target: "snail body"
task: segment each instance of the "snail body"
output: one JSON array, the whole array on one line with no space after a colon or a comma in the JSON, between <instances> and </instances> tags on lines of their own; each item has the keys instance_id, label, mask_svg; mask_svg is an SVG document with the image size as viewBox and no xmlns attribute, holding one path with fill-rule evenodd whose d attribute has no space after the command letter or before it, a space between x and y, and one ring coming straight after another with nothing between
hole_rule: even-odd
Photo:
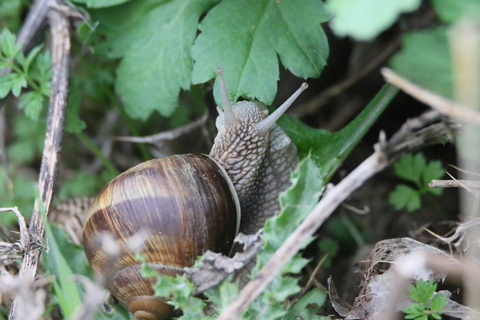
<instances>
[{"instance_id":1,"label":"snail body","mask_svg":"<svg viewBox=\"0 0 480 320\"><path fill-rule=\"evenodd\" d=\"M248 234L256 232L263 226L264 221L279 210L278 194L289 186L289 174L299 162L295 146L275 122L306 87L306 83L280 107L270 115L264 105L258 102L243 101L231 106L223 80L219 71L224 110L217 108L219 115L216 122L218 132L209 156L188 154L150 160L131 168L114 179L103 188L90 208L83 232L83 242L87 258L95 272L106 275L106 284L111 293L139 319L167 319L172 316L173 308L158 298L153 297L152 280L142 278L139 271L141 264L136 257L136 251L140 252L152 268L164 274L173 276L183 273L183 268L192 266L197 257L209 250L229 255L234 239L239 230ZM120 258L112 260L104 246L100 247L94 240L104 233L110 234L121 251ZM142 235L146 238L141 248L132 248L132 241Z\"/></svg>"}]
</instances>

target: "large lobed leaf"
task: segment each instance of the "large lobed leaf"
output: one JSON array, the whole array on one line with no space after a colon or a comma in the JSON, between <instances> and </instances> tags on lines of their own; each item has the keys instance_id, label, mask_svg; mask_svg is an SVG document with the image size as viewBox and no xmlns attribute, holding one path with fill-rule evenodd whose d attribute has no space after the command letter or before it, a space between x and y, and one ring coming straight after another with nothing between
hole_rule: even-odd
<instances>
[{"instance_id":1,"label":"large lobed leaf","mask_svg":"<svg viewBox=\"0 0 480 320\"><path fill-rule=\"evenodd\" d=\"M281 1L259 0L225 0L210 11L199 27L202 32L198 37L192 49L192 55L195 62L192 77L192 83L203 83L215 77L215 72L218 67L223 67L227 87L232 98L236 100L241 96L250 99L256 99L268 105L272 102L276 94L279 75L278 54L285 67L298 77L318 77L326 63L329 50L327 40L320 23L327 21L329 17L322 2L317 0L297 0ZM219 91L215 90L216 102L221 102Z\"/></svg>"},{"instance_id":2,"label":"large lobed leaf","mask_svg":"<svg viewBox=\"0 0 480 320\"><path fill-rule=\"evenodd\" d=\"M216 0L197 1L193 0L175 0L171 1L161 0L148 1L144 0L135 0L122 5L106 9L96 10L91 10L92 20L100 22L96 35L100 40L95 47L97 52L105 54L109 57L123 57L117 70L116 91L123 99L126 112L133 118L146 119L152 112L157 111L166 116L170 116L178 104L178 96L180 89L190 89L190 81L193 64L190 53L197 31L199 17L214 4Z\"/></svg>"},{"instance_id":3,"label":"large lobed leaf","mask_svg":"<svg viewBox=\"0 0 480 320\"><path fill-rule=\"evenodd\" d=\"M339 36L351 36L358 40L370 40L389 27L396 21L399 15L405 12L410 12L416 10L421 4L421 0L358 0L354 1L348 0L329 0L327 3L329 8L335 16L331 23L333 32Z\"/></svg>"}]
</instances>

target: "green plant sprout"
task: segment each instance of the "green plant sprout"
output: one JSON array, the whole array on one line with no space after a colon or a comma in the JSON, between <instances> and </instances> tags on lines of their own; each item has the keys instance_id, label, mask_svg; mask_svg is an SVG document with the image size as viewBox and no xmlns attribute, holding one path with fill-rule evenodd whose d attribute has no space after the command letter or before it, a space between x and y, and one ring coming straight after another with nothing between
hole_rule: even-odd
<instances>
[{"instance_id":1,"label":"green plant sprout","mask_svg":"<svg viewBox=\"0 0 480 320\"><path fill-rule=\"evenodd\" d=\"M11 92L15 97L20 98L19 108L24 109L26 115L30 118L35 120L38 119L43 103L50 93L51 63L51 58L48 51L41 52L42 46L38 46L32 49L26 57L21 50L21 44L16 43L16 36L7 29L4 29L0 36L0 69L11 68L11 72L7 74L0 76L0 99L4 98ZM29 87L32 91L24 92L23 88Z\"/></svg>"},{"instance_id":2,"label":"green plant sprout","mask_svg":"<svg viewBox=\"0 0 480 320\"><path fill-rule=\"evenodd\" d=\"M444 172L440 161L430 161L429 163L421 152L416 154L407 154L400 158L394 165L395 175L401 178L414 183L417 189L415 189L405 184L399 184L389 195L389 202L397 210L405 209L411 212L417 210L421 205L421 196L427 194L440 195L444 189L433 189L428 186L429 182L434 179L439 179L443 176Z\"/></svg>"},{"instance_id":3,"label":"green plant sprout","mask_svg":"<svg viewBox=\"0 0 480 320\"><path fill-rule=\"evenodd\" d=\"M427 281L419 279L415 286L410 284L408 291L408 296L414 301L409 306L402 310L406 314L405 319L425 320L434 319L438 320L443 318L440 315L447 304L447 299L446 295L436 292L437 284L431 279Z\"/></svg>"}]
</instances>

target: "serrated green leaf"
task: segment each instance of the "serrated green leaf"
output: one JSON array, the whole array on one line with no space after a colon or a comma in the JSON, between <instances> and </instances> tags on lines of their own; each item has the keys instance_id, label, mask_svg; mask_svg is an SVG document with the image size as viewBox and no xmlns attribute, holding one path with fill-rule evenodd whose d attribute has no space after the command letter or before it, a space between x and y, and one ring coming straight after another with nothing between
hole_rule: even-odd
<instances>
[{"instance_id":1,"label":"serrated green leaf","mask_svg":"<svg viewBox=\"0 0 480 320\"><path fill-rule=\"evenodd\" d=\"M224 0L209 12L200 25L201 34L197 38L192 49L192 56L195 61L192 76L192 83L203 83L215 77L217 68L222 66L227 87L231 96L235 101L241 96L251 99L256 99L268 105L272 102L276 94L279 74L278 55L286 68L299 77L318 77L325 65L328 54L327 39L319 23L327 21L329 17L322 2L314 0L295 0L285 1L251 0L240 1L232 0ZM219 105L221 100L218 88L218 81L216 81L215 99Z\"/></svg>"},{"instance_id":2,"label":"serrated green leaf","mask_svg":"<svg viewBox=\"0 0 480 320\"><path fill-rule=\"evenodd\" d=\"M298 280L292 277L278 277L271 283L271 290L269 291L273 298L277 301L284 301L290 296L299 292L300 287L297 285Z\"/></svg>"},{"instance_id":3,"label":"serrated green leaf","mask_svg":"<svg viewBox=\"0 0 480 320\"><path fill-rule=\"evenodd\" d=\"M15 83L16 74L14 73L11 73L0 76L0 99L4 98L9 94L13 87Z\"/></svg>"},{"instance_id":4,"label":"serrated green leaf","mask_svg":"<svg viewBox=\"0 0 480 320\"><path fill-rule=\"evenodd\" d=\"M19 97L21 90L27 86L27 82L25 77L23 75L14 73L14 77L12 79L12 90L11 88L12 93L15 97Z\"/></svg>"},{"instance_id":5,"label":"serrated green leaf","mask_svg":"<svg viewBox=\"0 0 480 320\"><path fill-rule=\"evenodd\" d=\"M418 31L409 33L404 35L402 43L402 50L393 56L390 62L393 69L397 72L415 83L441 95L450 98L453 96L452 73L450 47L447 36L447 30L444 28L439 28L426 31ZM430 76L435 73L435 77Z\"/></svg>"},{"instance_id":6,"label":"serrated green leaf","mask_svg":"<svg viewBox=\"0 0 480 320\"><path fill-rule=\"evenodd\" d=\"M31 91L22 95L20 98L19 108L24 109L26 116L33 120L38 120L43 104L43 100L44 100L43 96L39 93L35 91Z\"/></svg>"},{"instance_id":7,"label":"serrated green leaf","mask_svg":"<svg viewBox=\"0 0 480 320\"><path fill-rule=\"evenodd\" d=\"M142 262L141 273L143 277L153 277L157 278L157 281L153 287L156 296L168 298L168 303L175 307L177 309L181 309L184 315L178 319L187 320L208 320L209 318L205 317L203 310L205 306L205 302L201 299L192 295L195 290L194 286L184 275L175 277L162 275L153 269L150 265L146 264L146 259L139 254L137 254L137 259Z\"/></svg>"},{"instance_id":8,"label":"serrated green leaf","mask_svg":"<svg viewBox=\"0 0 480 320\"><path fill-rule=\"evenodd\" d=\"M439 161L430 161L424 169L422 175L422 181L425 186L429 186L428 185L432 180L437 179L441 179L444 174L444 170L441 162ZM431 190L436 190L438 189L428 189ZM442 191L441 187L439 190Z\"/></svg>"},{"instance_id":9,"label":"serrated green leaf","mask_svg":"<svg viewBox=\"0 0 480 320\"><path fill-rule=\"evenodd\" d=\"M45 51L38 54L31 65L31 69L30 76L42 85L49 85L49 81L51 77L51 73L52 61L51 55L49 51ZM49 90L46 94L42 91L45 96L49 96Z\"/></svg>"},{"instance_id":10,"label":"serrated green leaf","mask_svg":"<svg viewBox=\"0 0 480 320\"><path fill-rule=\"evenodd\" d=\"M228 282L229 281L225 281L220 285L215 287L204 293L210 301L220 310L224 308L230 304L238 295L239 289L237 284Z\"/></svg>"},{"instance_id":11,"label":"serrated green leaf","mask_svg":"<svg viewBox=\"0 0 480 320\"><path fill-rule=\"evenodd\" d=\"M419 279L416 284L415 286L411 285L409 287L409 297L416 301L421 303L425 305L425 304L429 302L436 290L437 285L434 281L430 279L431 280L426 281L422 279Z\"/></svg>"},{"instance_id":12,"label":"serrated green leaf","mask_svg":"<svg viewBox=\"0 0 480 320\"><path fill-rule=\"evenodd\" d=\"M433 297L430 302L430 309L434 311L442 311L448 304L448 297L445 295L441 293L435 293Z\"/></svg>"},{"instance_id":13,"label":"serrated green leaf","mask_svg":"<svg viewBox=\"0 0 480 320\"><path fill-rule=\"evenodd\" d=\"M381 0L358 0L354 1L346 0L330 0L326 3L334 15L331 24L333 32L339 36L351 36L358 40L370 40L389 27L396 21L400 14L416 10L421 4L421 0L391 0L387 1Z\"/></svg>"},{"instance_id":14,"label":"serrated green leaf","mask_svg":"<svg viewBox=\"0 0 480 320\"><path fill-rule=\"evenodd\" d=\"M319 310L321 306L325 303L327 296L325 292L317 288L315 288L304 295L293 307L289 309L287 313L281 320L296 320L300 319L319 320L329 320L329 317L320 316L316 314Z\"/></svg>"},{"instance_id":15,"label":"serrated green leaf","mask_svg":"<svg viewBox=\"0 0 480 320\"><path fill-rule=\"evenodd\" d=\"M394 168L395 174L399 177L408 181L414 182L417 186L422 187L422 173L426 165L426 160L424 156L420 153L415 155L411 154L407 154L403 156L394 164Z\"/></svg>"},{"instance_id":16,"label":"serrated green leaf","mask_svg":"<svg viewBox=\"0 0 480 320\"><path fill-rule=\"evenodd\" d=\"M25 62L19 61L24 71L27 73L32 63L39 53L43 47L43 45L41 45L34 47L28 54L28 55L24 61Z\"/></svg>"},{"instance_id":17,"label":"serrated green leaf","mask_svg":"<svg viewBox=\"0 0 480 320\"><path fill-rule=\"evenodd\" d=\"M480 3L476 0L457 0L453 1L449 0L432 0L432 3L437 13L441 19L445 22L452 22L457 20L462 16L478 18L480 11Z\"/></svg>"},{"instance_id":18,"label":"serrated green leaf","mask_svg":"<svg viewBox=\"0 0 480 320\"><path fill-rule=\"evenodd\" d=\"M196 36L198 21L201 15L214 4L215 0L204 1L188 0L156 1L137 0L108 10L97 10L92 16L104 23L97 30L107 38L106 42L96 48L101 50L106 47L111 50L109 56L124 56L117 70L116 92L123 98L126 113L133 118L145 119L156 110L165 116L170 116L178 104L178 94L181 89L189 89L193 63L190 55L191 47Z\"/></svg>"},{"instance_id":19,"label":"serrated green leaf","mask_svg":"<svg viewBox=\"0 0 480 320\"><path fill-rule=\"evenodd\" d=\"M394 206L396 210L406 209L411 212L419 208L421 204L421 201L419 191L411 188L411 187L401 184L396 186L395 190L389 194L389 203Z\"/></svg>"},{"instance_id":20,"label":"serrated green leaf","mask_svg":"<svg viewBox=\"0 0 480 320\"><path fill-rule=\"evenodd\" d=\"M130 1L132 0L72 0L72 2L76 3L83 4L90 8L100 8L109 7L117 5Z\"/></svg>"},{"instance_id":21,"label":"serrated green leaf","mask_svg":"<svg viewBox=\"0 0 480 320\"><path fill-rule=\"evenodd\" d=\"M341 130L333 133L320 129L312 129L299 121L290 117L282 117L278 122L297 147L300 157L303 158L310 155L320 169L321 175L324 182L327 182L375 121L378 117L385 109L399 90L391 85L384 85L378 93L360 114L351 122Z\"/></svg>"},{"instance_id":22,"label":"serrated green leaf","mask_svg":"<svg viewBox=\"0 0 480 320\"><path fill-rule=\"evenodd\" d=\"M19 44L15 44L16 38L16 36L7 29L4 29L0 35L0 48L1 50L7 58L13 59L20 50L21 49L21 45Z\"/></svg>"}]
</instances>

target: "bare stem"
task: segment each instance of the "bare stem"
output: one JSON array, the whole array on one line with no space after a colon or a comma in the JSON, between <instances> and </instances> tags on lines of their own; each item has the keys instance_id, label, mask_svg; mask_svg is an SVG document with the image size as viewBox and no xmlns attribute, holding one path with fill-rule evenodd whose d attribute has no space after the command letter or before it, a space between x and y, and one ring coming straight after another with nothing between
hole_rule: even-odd
<instances>
[{"instance_id":1,"label":"bare stem","mask_svg":"<svg viewBox=\"0 0 480 320\"><path fill-rule=\"evenodd\" d=\"M53 62L52 79L52 87L50 97L48 121L43 155L38 184L41 205L37 199L29 226L30 241L24 254L22 262L20 267L19 276L27 281L32 281L35 277L41 252L44 233L43 216L39 213L44 211L48 213L53 196L54 184L56 180L58 163L63 137L66 108L68 89L68 74L70 43L70 37L67 17L56 10L49 10L48 13L52 36L52 58ZM10 312L9 319L16 319L18 309L23 307L14 300ZM46 5L54 4L54 0L50 0Z\"/></svg>"}]
</instances>

